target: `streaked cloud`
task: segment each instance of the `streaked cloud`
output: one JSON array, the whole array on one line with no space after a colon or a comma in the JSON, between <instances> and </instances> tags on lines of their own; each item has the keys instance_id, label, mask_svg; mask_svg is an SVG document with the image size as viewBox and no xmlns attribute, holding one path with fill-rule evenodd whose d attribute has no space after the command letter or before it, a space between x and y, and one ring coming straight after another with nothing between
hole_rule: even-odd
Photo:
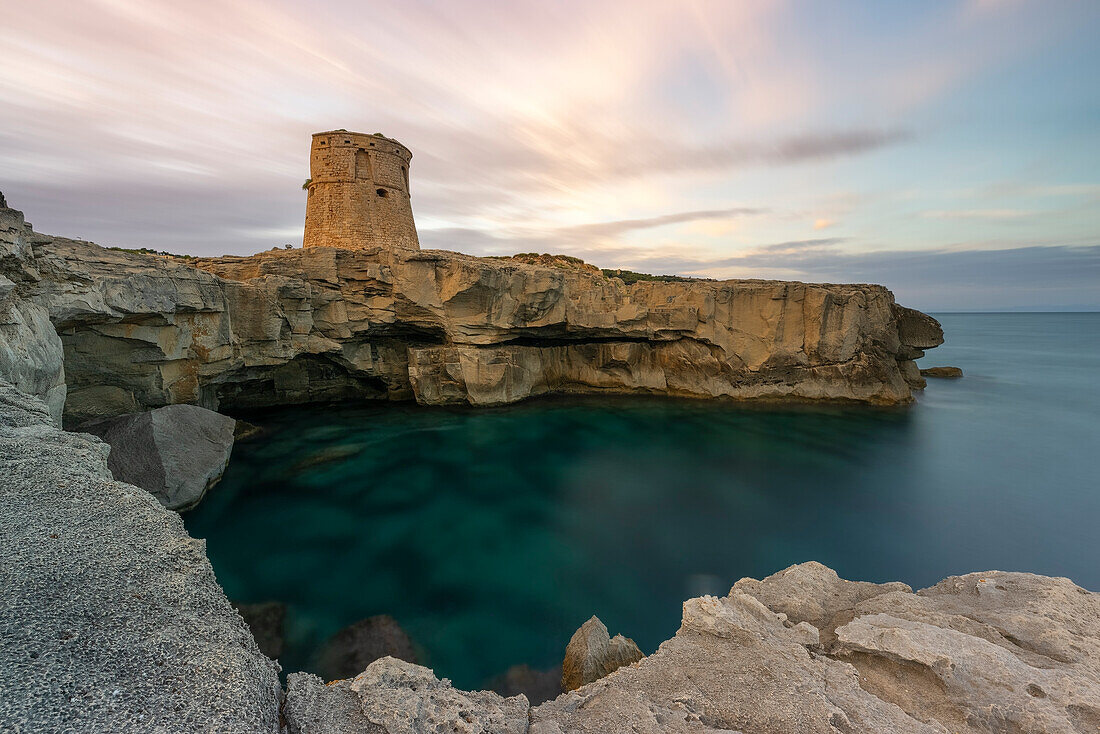
<instances>
[{"instance_id":1,"label":"streaked cloud","mask_svg":"<svg viewBox=\"0 0 1100 734\"><path fill-rule=\"evenodd\" d=\"M113 244L209 254L251 252L300 240L310 132L340 127L392 134L413 148L413 204L424 244L487 254L533 249L574 254L599 264L642 269L680 262L690 272L720 273L763 257L792 278L813 258L852 267L851 274L821 271L833 280L869 279L858 263L894 252L1014 251L1038 243L1088 242L1100 229L1100 141L1094 131L1100 92L1082 70L1100 65L1095 38L1100 5L1069 0L973 0L883 7L875 3L797 4L781 1L663 3L634 0L436 3L423 0L368 5L347 0L191 0L42 0L6 5L0 32L0 188L40 229Z\"/></svg>"},{"instance_id":2,"label":"streaked cloud","mask_svg":"<svg viewBox=\"0 0 1100 734\"><path fill-rule=\"evenodd\" d=\"M921 216L934 219L969 219L992 220L1013 220L1034 215L1034 211L1013 209L960 209L958 210L933 210L922 212Z\"/></svg>"}]
</instances>

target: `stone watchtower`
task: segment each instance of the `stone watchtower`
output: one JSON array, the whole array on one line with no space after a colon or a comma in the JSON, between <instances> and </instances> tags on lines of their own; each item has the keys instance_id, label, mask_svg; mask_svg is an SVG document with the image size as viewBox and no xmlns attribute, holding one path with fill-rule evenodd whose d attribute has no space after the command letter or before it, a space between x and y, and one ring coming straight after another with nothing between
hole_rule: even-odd
<instances>
[{"instance_id":1,"label":"stone watchtower","mask_svg":"<svg viewBox=\"0 0 1100 734\"><path fill-rule=\"evenodd\" d=\"M304 247L333 247L346 249L381 248L420 249L411 208L409 189L409 165L413 153L401 143L378 134L365 134L338 130L313 134L312 141L304 242Z\"/></svg>"}]
</instances>

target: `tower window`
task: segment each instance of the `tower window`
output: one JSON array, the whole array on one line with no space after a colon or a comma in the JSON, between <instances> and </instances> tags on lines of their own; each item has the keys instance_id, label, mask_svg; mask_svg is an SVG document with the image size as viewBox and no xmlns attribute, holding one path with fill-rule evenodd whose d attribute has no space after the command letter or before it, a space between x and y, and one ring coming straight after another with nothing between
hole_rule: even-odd
<instances>
[{"instance_id":1,"label":"tower window","mask_svg":"<svg viewBox=\"0 0 1100 734\"><path fill-rule=\"evenodd\" d=\"M387 190L382 188L380 188L376 190L376 194L381 198L385 198L388 194Z\"/></svg>"}]
</instances>

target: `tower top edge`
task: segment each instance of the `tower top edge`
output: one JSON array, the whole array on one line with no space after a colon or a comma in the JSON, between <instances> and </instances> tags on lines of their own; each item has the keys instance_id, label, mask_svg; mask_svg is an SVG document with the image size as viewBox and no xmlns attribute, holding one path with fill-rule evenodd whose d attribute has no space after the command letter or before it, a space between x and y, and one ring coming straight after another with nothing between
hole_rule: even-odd
<instances>
[{"instance_id":1,"label":"tower top edge","mask_svg":"<svg viewBox=\"0 0 1100 734\"><path fill-rule=\"evenodd\" d=\"M380 133L363 133L340 129L313 133L311 138L326 137L330 137L343 135L352 140L361 140L368 139L374 141L383 141L387 143L399 146L407 151L411 154L411 150L405 145L398 140L386 136Z\"/></svg>"}]
</instances>

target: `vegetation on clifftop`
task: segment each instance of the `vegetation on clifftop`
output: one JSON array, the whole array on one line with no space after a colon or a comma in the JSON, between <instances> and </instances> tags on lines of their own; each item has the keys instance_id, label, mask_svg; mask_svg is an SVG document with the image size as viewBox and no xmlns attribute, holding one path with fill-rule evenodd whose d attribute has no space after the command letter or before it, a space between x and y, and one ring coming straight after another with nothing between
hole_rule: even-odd
<instances>
[{"instance_id":1,"label":"vegetation on clifftop","mask_svg":"<svg viewBox=\"0 0 1100 734\"><path fill-rule=\"evenodd\" d=\"M673 275L654 275L619 269L601 269L602 274L610 278L618 278L628 285L641 281L684 282L686 282L699 279Z\"/></svg>"},{"instance_id":2,"label":"vegetation on clifftop","mask_svg":"<svg viewBox=\"0 0 1100 734\"><path fill-rule=\"evenodd\" d=\"M655 275L620 269L600 269L576 257L567 255L557 255L546 253L519 253L511 256L493 256L492 259L505 260L514 260L525 263L589 272L593 274L599 273L608 278L618 278L628 285L641 281L686 282L701 279L672 275Z\"/></svg>"},{"instance_id":3,"label":"vegetation on clifftop","mask_svg":"<svg viewBox=\"0 0 1100 734\"><path fill-rule=\"evenodd\" d=\"M155 255L172 257L184 259L193 259L194 255L185 254L181 255L165 251L160 251L147 248L126 248L114 246L104 248L109 250L126 252L136 254Z\"/></svg>"}]
</instances>

